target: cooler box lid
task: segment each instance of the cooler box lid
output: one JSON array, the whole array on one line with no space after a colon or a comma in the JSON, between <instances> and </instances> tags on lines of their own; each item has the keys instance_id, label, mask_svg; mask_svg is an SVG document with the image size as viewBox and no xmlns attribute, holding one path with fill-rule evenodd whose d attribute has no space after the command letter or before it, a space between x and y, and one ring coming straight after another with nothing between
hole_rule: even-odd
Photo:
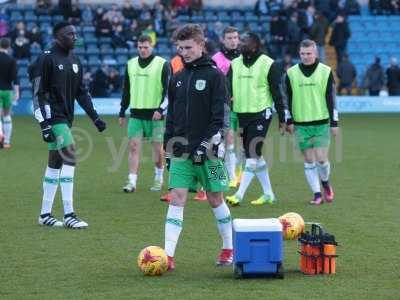
<instances>
[{"instance_id":1,"label":"cooler box lid","mask_svg":"<svg viewBox=\"0 0 400 300\"><path fill-rule=\"evenodd\" d=\"M282 232L282 225L278 219L276 218L269 218L265 219L234 219L233 222L233 227L234 231L239 232Z\"/></svg>"}]
</instances>

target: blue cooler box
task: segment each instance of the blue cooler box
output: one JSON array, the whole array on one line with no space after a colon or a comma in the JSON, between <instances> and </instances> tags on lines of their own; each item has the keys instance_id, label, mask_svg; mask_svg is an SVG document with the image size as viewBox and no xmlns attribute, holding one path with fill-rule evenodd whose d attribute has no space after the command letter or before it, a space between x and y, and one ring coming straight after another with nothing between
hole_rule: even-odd
<instances>
[{"instance_id":1,"label":"blue cooler box","mask_svg":"<svg viewBox=\"0 0 400 300\"><path fill-rule=\"evenodd\" d=\"M278 219L274 218L268 219L234 219L233 224L233 241L234 255L233 260L235 277L240 278L248 276L271 275L279 278L283 278L283 268L282 264L283 258L283 243L282 226Z\"/></svg>"}]
</instances>

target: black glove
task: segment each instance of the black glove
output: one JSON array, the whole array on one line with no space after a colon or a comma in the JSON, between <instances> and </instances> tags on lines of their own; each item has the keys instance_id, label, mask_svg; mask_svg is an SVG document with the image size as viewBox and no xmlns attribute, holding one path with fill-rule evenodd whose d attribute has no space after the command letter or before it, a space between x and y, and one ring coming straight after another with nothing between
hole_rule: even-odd
<instances>
[{"instance_id":1,"label":"black glove","mask_svg":"<svg viewBox=\"0 0 400 300\"><path fill-rule=\"evenodd\" d=\"M53 133L50 125L46 125L48 126L42 128L42 137L45 142L50 143L54 142L56 141L56 137L55 137L54 133Z\"/></svg>"},{"instance_id":2,"label":"black glove","mask_svg":"<svg viewBox=\"0 0 400 300\"><path fill-rule=\"evenodd\" d=\"M165 154L165 165L168 171L170 170L171 158L171 154L167 152Z\"/></svg>"},{"instance_id":3,"label":"black glove","mask_svg":"<svg viewBox=\"0 0 400 300\"><path fill-rule=\"evenodd\" d=\"M209 143L203 141L196 149L192 155L192 161L194 165L203 165L205 161L207 158L207 152L209 144Z\"/></svg>"},{"instance_id":4,"label":"black glove","mask_svg":"<svg viewBox=\"0 0 400 300\"><path fill-rule=\"evenodd\" d=\"M101 132L105 130L106 128L106 123L102 120L99 118L97 118L94 122L94 124L97 128L99 132Z\"/></svg>"},{"instance_id":5,"label":"black glove","mask_svg":"<svg viewBox=\"0 0 400 300\"><path fill-rule=\"evenodd\" d=\"M213 145L212 150L213 148L213 154L216 158L220 159L224 159L225 157L225 144L222 142L216 145Z\"/></svg>"}]
</instances>

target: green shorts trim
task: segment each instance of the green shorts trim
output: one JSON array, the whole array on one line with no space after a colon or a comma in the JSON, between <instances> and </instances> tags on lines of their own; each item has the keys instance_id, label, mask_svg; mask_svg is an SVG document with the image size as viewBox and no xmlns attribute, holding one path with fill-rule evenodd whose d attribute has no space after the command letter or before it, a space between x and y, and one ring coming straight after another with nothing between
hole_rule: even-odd
<instances>
[{"instance_id":1,"label":"green shorts trim","mask_svg":"<svg viewBox=\"0 0 400 300\"><path fill-rule=\"evenodd\" d=\"M143 120L135 118L130 118L128 124L128 138L130 139L135 138L139 138L143 137L148 138L152 141L157 142L162 142L164 134L164 120Z\"/></svg>"},{"instance_id":2,"label":"green shorts trim","mask_svg":"<svg viewBox=\"0 0 400 300\"><path fill-rule=\"evenodd\" d=\"M234 132L235 130L236 132L239 127L239 125L237 113L236 113L232 111L230 111L230 129L234 130Z\"/></svg>"},{"instance_id":3,"label":"green shorts trim","mask_svg":"<svg viewBox=\"0 0 400 300\"><path fill-rule=\"evenodd\" d=\"M56 136L56 142L48 143L48 149L51 150L59 150L75 143L70 129L67 124L63 123L59 123L61 124L56 124L52 126L52 131L55 136Z\"/></svg>"},{"instance_id":4,"label":"green shorts trim","mask_svg":"<svg viewBox=\"0 0 400 300\"><path fill-rule=\"evenodd\" d=\"M11 108L12 103L12 99L13 91L9 90L0 90L0 109L7 109L7 110Z\"/></svg>"},{"instance_id":5,"label":"green shorts trim","mask_svg":"<svg viewBox=\"0 0 400 300\"><path fill-rule=\"evenodd\" d=\"M203 165L194 165L191 159L174 158L171 161L169 176L169 188L183 188L190 189L199 182L206 191L215 192L222 192L228 190L228 176L224 165L222 161L218 159L214 160L206 160Z\"/></svg>"},{"instance_id":6,"label":"green shorts trim","mask_svg":"<svg viewBox=\"0 0 400 300\"><path fill-rule=\"evenodd\" d=\"M316 148L329 147L330 143L330 128L329 124L322 124L324 125L319 125L305 126L295 125L295 135L297 143L301 151L311 148Z\"/></svg>"}]
</instances>

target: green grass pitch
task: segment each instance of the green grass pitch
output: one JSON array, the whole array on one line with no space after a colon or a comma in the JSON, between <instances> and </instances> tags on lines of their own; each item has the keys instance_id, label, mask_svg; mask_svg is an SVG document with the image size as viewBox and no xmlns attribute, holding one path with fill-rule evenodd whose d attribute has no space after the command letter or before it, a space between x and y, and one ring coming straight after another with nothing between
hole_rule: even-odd
<instances>
[{"instance_id":1,"label":"green grass pitch","mask_svg":"<svg viewBox=\"0 0 400 300\"><path fill-rule=\"evenodd\" d=\"M241 207L230 209L234 218L259 218L276 217L290 211L298 212L307 221L320 221L326 230L335 235L339 243L336 276L304 276L298 270L298 245L296 241L285 242L285 279L261 279L234 280L231 267L219 268L213 265L221 245L214 218L208 204L189 200L184 215L184 227L176 254L177 271L158 277L145 277L139 271L136 264L137 255L142 248L149 245L163 245L164 221L167 205L159 201L159 193L149 192L154 173L148 144L144 148L145 156L141 163L137 193L125 195L121 190L127 176L127 154L124 142L125 130L118 127L117 118L107 117L108 129L100 135L87 118L77 118L74 125L83 130L75 131L81 161L75 173L75 210L80 217L89 223L89 229L79 231L43 228L36 224L42 196L42 179L47 159L47 148L41 138L38 126L32 117L14 117L14 131L13 144L11 150L0 150L0 299L291 299L399 299L400 275L400 240L399 219L400 209L399 178L400 162L399 115L342 115L342 139L331 146L332 180L336 194L336 202L318 207L309 207L310 196L303 173L303 164L293 155L290 139L279 137L276 123L272 123L265 151L270 164L271 180L279 201L275 206L252 207L249 202L262 194L259 185L255 180L250 188ZM53 212L60 219L62 214L60 193L58 191ZM92 144L85 137L87 132Z\"/></svg>"}]
</instances>

